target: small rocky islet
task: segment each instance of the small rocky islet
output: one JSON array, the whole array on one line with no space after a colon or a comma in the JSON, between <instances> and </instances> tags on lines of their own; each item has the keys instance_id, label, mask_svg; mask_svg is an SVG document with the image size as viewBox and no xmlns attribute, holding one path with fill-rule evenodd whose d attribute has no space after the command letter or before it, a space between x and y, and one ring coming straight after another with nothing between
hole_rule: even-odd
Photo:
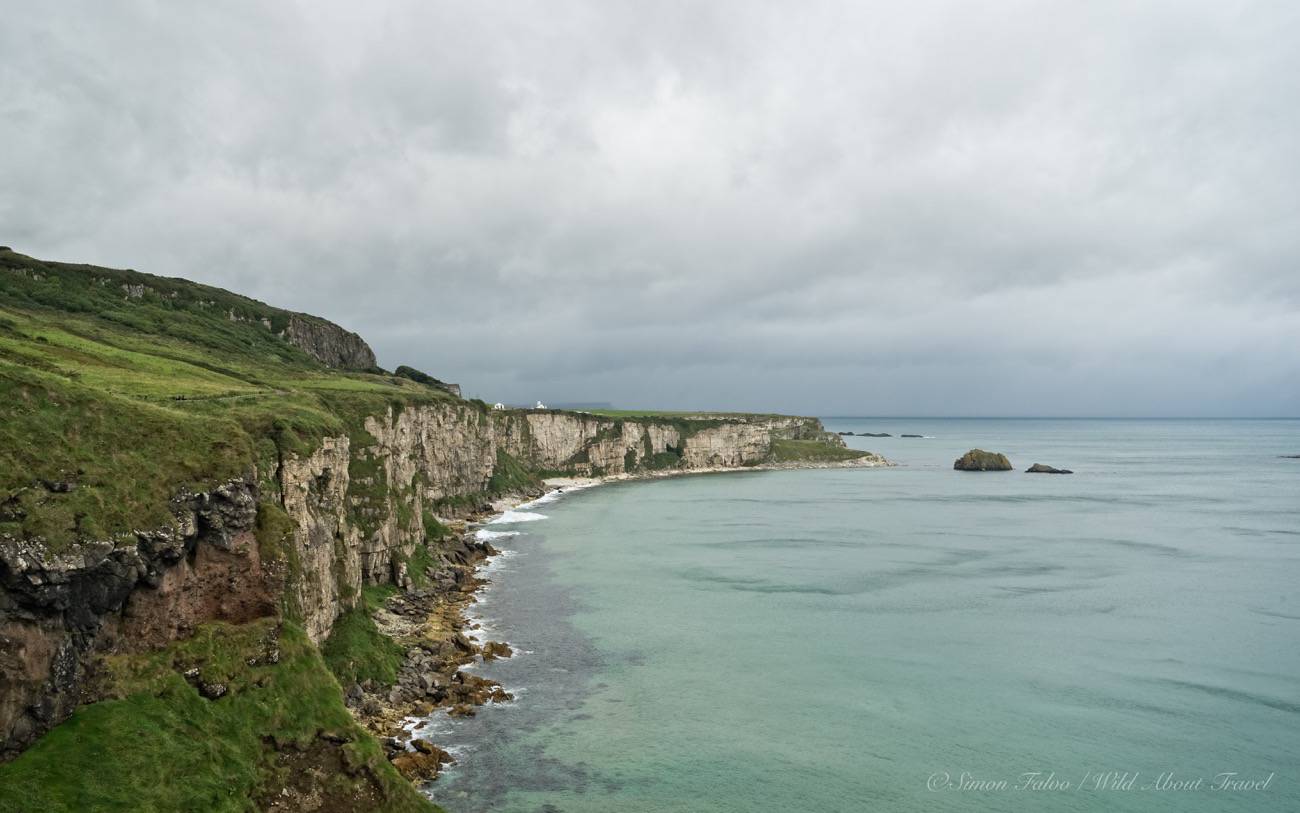
<instances>
[{"instance_id":1,"label":"small rocky islet","mask_svg":"<svg viewBox=\"0 0 1300 813\"><path fill-rule=\"evenodd\" d=\"M1006 455L999 453L986 451L981 449L972 449L963 455L954 462L953 469L963 471L1012 471L1012 466Z\"/></svg>"},{"instance_id":2,"label":"small rocky islet","mask_svg":"<svg viewBox=\"0 0 1300 813\"><path fill-rule=\"evenodd\" d=\"M977 449L972 449L963 455L954 462L953 469L961 471L1010 471L1014 468L1005 454ZM1046 464L1036 463L1024 470L1028 473L1061 474L1073 474L1073 470L1057 468Z\"/></svg>"},{"instance_id":3,"label":"small rocky islet","mask_svg":"<svg viewBox=\"0 0 1300 813\"><path fill-rule=\"evenodd\" d=\"M1026 469L1026 473L1064 474L1073 474L1073 470L1056 468L1045 464L1036 463Z\"/></svg>"}]
</instances>

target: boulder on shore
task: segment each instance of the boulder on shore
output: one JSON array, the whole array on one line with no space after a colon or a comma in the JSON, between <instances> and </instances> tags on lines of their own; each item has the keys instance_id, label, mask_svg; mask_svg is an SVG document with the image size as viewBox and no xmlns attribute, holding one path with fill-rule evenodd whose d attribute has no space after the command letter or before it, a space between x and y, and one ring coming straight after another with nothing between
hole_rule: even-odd
<instances>
[{"instance_id":1,"label":"boulder on shore","mask_svg":"<svg viewBox=\"0 0 1300 813\"><path fill-rule=\"evenodd\" d=\"M1073 470L1064 469L1060 469L1044 464L1035 463L1025 471L1028 473L1067 474L1072 474Z\"/></svg>"},{"instance_id":2,"label":"boulder on shore","mask_svg":"<svg viewBox=\"0 0 1300 813\"><path fill-rule=\"evenodd\" d=\"M954 470L971 471L1005 471L1012 470L1012 465L1004 454L985 451L980 449L972 449L954 462Z\"/></svg>"}]
</instances>

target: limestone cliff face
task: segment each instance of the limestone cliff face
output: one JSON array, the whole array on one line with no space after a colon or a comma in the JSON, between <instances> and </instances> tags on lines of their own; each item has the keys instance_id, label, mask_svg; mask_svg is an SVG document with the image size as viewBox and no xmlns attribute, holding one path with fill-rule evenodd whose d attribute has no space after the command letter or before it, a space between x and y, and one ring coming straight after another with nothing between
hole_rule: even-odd
<instances>
[{"instance_id":1,"label":"limestone cliff face","mask_svg":"<svg viewBox=\"0 0 1300 813\"><path fill-rule=\"evenodd\" d=\"M329 367L348 370L366 370L376 366L376 357L372 350L360 336L324 319L297 313L290 315L287 325L281 334L286 341L302 350Z\"/></svg>"},{"instance_id":2,"label":"limestone cliff face","mask_svg":"<svg viewBox=\"0 0 1300 813\"><path fill-rule=\"evenodd\" d=\"M363 585L405 581L405 561L424 537L425 514L453 515L484 507L494 493L520 486L498 477L506 464L535 473L602 475L758 465L768 459L773 438L818 439L843 445L814 419L771 416L613 419L589 414L545 411L484 411L462 400L391 410L365 419L362 431L325 439L308 455L285 454L276 472L255 472L204 494L178 496L173 505L175 524L109 542L84 544L68 554L52 554L31 543L0 539L0 755L16 753L70 713L81 700L87 668L103 652L160 645L189 634L197 624L212 620L245 621L282 612L301 622L314 642L324 641L338 616L356 602ZM266 562L255 534L259 502L280 506L291 521L286 553Z\"/></svg>"},{"instance_id":3,"label":"limestone cliff face","mask_svg":"<svg viewBox=\"0 0 1300 813\"><path fill-rule=\"evenodd\" d=\"M444 514L485 507L502 453L533 471L601 475L654 470L753 466L766 460L774 438L818 438L842 445L837 436L827 436L816 419L750 416L700 421L607 418L578 412L484 412L460 401L390 411L365 419L362 442L343 436L328 438L307 458L291 456L280 464L279 485L283 507L293 521L297 567L286 587L312 640L323 641L340 613L351 606L363 585L402 581L404 562L424 535L425 511Z\"/></svg>"}]
</instances>

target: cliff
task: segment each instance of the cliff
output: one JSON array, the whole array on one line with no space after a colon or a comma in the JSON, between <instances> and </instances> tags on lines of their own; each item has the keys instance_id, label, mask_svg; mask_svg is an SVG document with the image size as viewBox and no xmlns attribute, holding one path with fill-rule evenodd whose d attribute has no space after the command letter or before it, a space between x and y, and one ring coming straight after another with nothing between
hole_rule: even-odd
<instances>
[{"instance_id":1,"label":"cliff","mask_svg":"<svg viewBox=\"0 0 1300 813\"><path fill-rule=\"evenodd\" d=\"M410 586L412 562L458 555L441 522L475 513L504 495L538 493L542 476L595 476L860 459L815 419L776 415L650 414L620 417L550 410L492 410L431 377L374 373L374 356L360 338L323 320L292 314L217 289L131 272L47 263L0 250L0 661L0 754L11 759L70 716L111 715L115 702L150 703L164 717L178 700L153 688L141 694L140 674L150 673L149 688L182 679L177 697L250 698L290 678L335 688L315 712L329 724L298 720L306 732L294 746L315 759L352 759L360 790L383 800L375 809L420 809L421 803L392 784L393 773L365 732L337 723L342 698L314 652L375 585ZM215 727L207 736L239 739L255 768L247 794L265 790L267 765L288 759L270 719L271 730ZM257 625L245 666L208 680L214 656L181 655L192 641L211 635L215 624L236 640ZM34 753L0 769L34 771L81 758L46 739ZM301 653L302 672L286 673L259 655L271 640ZM294 683L257 703L292 702ZM188 737L164 725L155 737Z\"/></svg>"},{"instance_id":2,"label":"cliff","mask_svg":"<svg viewBox=\"0 0 1300 813\"><path fill-rule=\"evenodd\" d=\"M302 350L326 366L348 370L367 370L377 367L376 356L368 345L360 336L326 320L301 314L288 314L288 322L281 334L288 343Z\"/></svg>"}]
</instances>

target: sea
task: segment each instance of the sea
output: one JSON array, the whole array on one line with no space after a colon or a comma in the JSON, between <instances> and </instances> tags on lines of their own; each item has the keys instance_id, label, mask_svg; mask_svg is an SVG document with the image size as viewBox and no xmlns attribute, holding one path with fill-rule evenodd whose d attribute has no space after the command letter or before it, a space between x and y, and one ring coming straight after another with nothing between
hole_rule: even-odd
<instances>
[{"instance_id":1,"label":"sea","mask_svg":"<svg viewBox=\"0 0 1300 813\"><path fill-rule=\"evenodd\" d=\"M897 467L723 473L617 483L551 495L500 517L481 532L500 549L475 609L482 639L508 641L517 655L475 669L503 683L516 699L465 719L431 718L420 731L460 760L425 790L450 813L873 811L1300 811L1300 458L1300 421L826 418L830 431L889 432L889 438L847 437L847 444L881 453ZM953 460L975 447L1008 454L1015 472L954 472ZM1024 474L1032 462L1073 469L1072 475Z\"/></svg>"}]
</instances>

